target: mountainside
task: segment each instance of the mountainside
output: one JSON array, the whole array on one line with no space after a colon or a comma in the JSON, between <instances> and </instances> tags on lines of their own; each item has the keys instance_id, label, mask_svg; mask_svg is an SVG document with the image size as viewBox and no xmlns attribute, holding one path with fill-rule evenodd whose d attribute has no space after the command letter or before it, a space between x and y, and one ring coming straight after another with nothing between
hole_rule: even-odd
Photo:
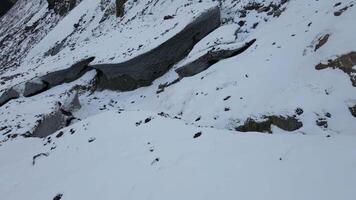
<instances>
[{"instance_id":1,"label":"mountainside","mask_svg":"<svg viewBox=\"0 0 356 200\"><path fill-rule=\"evenodd\" d=\"M0 192L5 200L30 199L232 199L354 199L356 180L356 20L355 2L350 0L333 1L281 0L131 0L124 1L103 0L19 0L0 20Z\"/></svg>"}]
</instances>

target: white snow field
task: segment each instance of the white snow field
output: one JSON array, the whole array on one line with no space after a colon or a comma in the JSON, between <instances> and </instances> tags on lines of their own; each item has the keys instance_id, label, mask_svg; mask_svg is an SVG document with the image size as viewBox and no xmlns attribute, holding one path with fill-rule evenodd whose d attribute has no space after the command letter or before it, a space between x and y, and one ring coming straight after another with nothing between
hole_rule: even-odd
<instances>
[{"instance_id":1,"label":"white snow field","mask_svg":"<svg viewBox=\"0 0 356 200\"><path fill-rule=\"evenodd\" d=\"M186 57L178 62L166 73L148 86L129 91L96 90L95 83L98 73L92 69L76 80L58 85L31 97L20 96L0 106L0 200L96 200L101 199L146 200L215 200L219 199L270 200L356 200L356 113L356 88L352 81L356 76L356 66L351 66L349 74L335 66L320 70L315 69L317 65L356 51L356 2L351 0L127 0L123 17L115 17L115 0L82 0L63 17L48 9L47 0L19 0L13 8L0 19L0 95L12 87L19 91L24 90L22 83L54 71L65 69L80 60L94 56L93 64L124 62L153 49L173 37L201 14L217 6L221 13L221 26L198 42ZM73 120L45 138L28 137L29 133L35 131L43 117L58 110L58 105L66 104L68 94L78 94L81 107L71 113ZM209 68L193 76L183 78L176 82L178 75L175 70L214 49L232 49L254 39L255 43L242 53L213 63ZM288 131L276 122L272 122L270 134L259 130L244 132L237 131L249 118L259 123L268 117L290 117L300 122L303 126ZM262 9L271 5L282 5L272 15ZM329 38L320 47L320 41L326 34ZM250 9L251 5L258 5L259 9Z\"/></svg>"}]
</instances>

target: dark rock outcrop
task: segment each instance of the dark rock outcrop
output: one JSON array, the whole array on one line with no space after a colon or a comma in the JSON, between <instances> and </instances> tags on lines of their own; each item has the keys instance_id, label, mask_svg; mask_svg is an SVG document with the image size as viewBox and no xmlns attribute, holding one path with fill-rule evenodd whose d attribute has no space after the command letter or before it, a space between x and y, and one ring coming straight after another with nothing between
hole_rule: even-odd
<instances>
[{"instance_id":1,"label":"dark rock outcrop","mask_svg":"<svg viewBox=\"0 0 356 200\"><path fill-rule=\"evenodd\" d=\"M187 25L184 29L168 40L157 47L126 62L115 64L100 64L91 66L99 71L99 75L98 88L101 89L121 90L123 91L132 90L142 86L149 86L154 80L162 75L170 69L173 65L186 56L196 43L220 25L220 11L218 7L215 7L197 17L193 22Z\"/></svg>"},{"instance_id":2,"label":"dark rock outcrop","mask_svg":"<svg viewBox=\"0 0 356 200\"><path fill-rule=\"evenodd\" d=\"M315 51L316 51L324 45L326 44L330 36L330 34L326 34L322 36L318 39L318 42L315 47L314 50Z\"/></svg>"},{"instance_id":3,"label":"dark rock outcrop","mask_svg":"<svg viewBox=\"0 0 356 200\"><path fill-rule=\"evenodd\" d=\"M0 17L7 13L8 9L9 11L14 4L13 1L9 0L1 0L0 3Z\"/></svg>"},{"instance_id":4,"label":"dark rock outcrop","mask_svg":"<svg viewBox=\"0 0 356 200\"><path fill-rule=\"evenodd\" d=\"M214 64L221 60L238 55L239 54L240 54L249 48L256 40L257 39L254 39L248 42L247 42L242 46L236 49L216 49L218 50L213 49L209 51L205 54L193 61L175 70L178 74L180 78L188 77L193 76L207 69Z\"/></svg>"},{"instance_id":5,"label":"dark rock outcrop","mask_svg":"<svg viewBox=\"0 0 356 200\"><path fill-rule=\"evenodd\" d=\"M72 114L73 111L79 109L80 107L79 99L77 94L71 94L63 105L61 103L57 102L56 108L51 113L43 115L41 119L37 121L37 125L35 127L31 135L29 136L34 137L44 138L65 127L68 126L73 119L74 118Z\"/></svg>"},{"instance_id":6,"label":"dark rock outcrop","mask_svg":"<svg viewBox=\"0 0 356 200\"><path fill-rule=\"evenodd\" d=\"M77 79L83 75L85 73L91 69L88 65L91 62L96 58L94 57L90 57L88 58L83 60L76 63L70 67L69 68L57 71L51 72L39 78L43 81L47 83L48 83L48 87L51 88L58 85L71 82Z\"/></svg>"},{"instance_id":7,"label":"dark rock outcrop","mask_svg":"<svg viewBox=\"0 0 356 200\"><path fill-rule=\"evenodd\" d=\"M294 116L285 116L287 117L281 116L264 116L260 121L251 118L249 118L245 121L243 125L240 126L235 128L236 131L245 132L257 132L272 133L272 131L271 126L274 125L281 129L285 130L286 131L293 131L297 130L303 126L302 122L301 122Z\"/></svg>"},{"instance_id":8,"label":"dark rock outcrop","mask_svg":"<svg viewBox=\"0 0 356 200\"><path fill-rule=\"evenodd\" d=\"M336 59L332 60L328 60L328 63L325 64L321 63L316 66L315 69L320 70L327 68L329 68L329 67L334 69L337 68L349 75L351 81L353 86L356 87L356 70L352 67L355 66L356 66L356 52L351 52L337 57Z\"/></svg>"},{"instance_id":9,"label":"dark rock outcrop","mask_svg":"<svg viewBox=\"0 0 356 200\"><path fill-rule=\"evenodd\" d=\"M118 17L122 17L124 14L124 5L126 1L127 0L116 0L116 16Z\"/></svg>"},{"instance_id":10,"label":"dark rock outcrop","mask_svg":"<svg viewBox=\"0 0 356 200\"><path fill-rule=\"evenodd\" d=\"M55 13L60 15L63 16L67 14L70 11L76 6L76 0L47 0L48 4L48 9L50 9L54 10Z\"/></svg>"},{"instance_id":11,"label":"dark rock outcrop","mask_svg":"<svg viewBox=\"0 0 356 200\"><path fill-rule=\"evenodd\" d=\"M1 96L0 97L0 106L4 105L5 104L11 100L16 99L20 96L19 92L12 88L9 89L3 92Z\"/></svg>"},{"instance_id":12,"label":"dark rock outcrop","mask_svg":"<svg viewBox=\"0 0 356 200\"><path fill-rule=\"evenodd\" d=\"M33 96L42 92L48 89L48 83L41 81L36 82L32 81L29 81L25 83L25 88L23 94L26 98L27 97Z\"/></svg>"},{"instance_id":13,"label":"dark rock outcrop","mask_svg":"<svg viewBox=\"0 0 356 200\"><path fill-rule=\"evenodd\" d=\"M349 109L350 111L353 117L354 116L356 119L356 105L355 105L351 107L349 107Z\"/></svg>"}]
</instances>

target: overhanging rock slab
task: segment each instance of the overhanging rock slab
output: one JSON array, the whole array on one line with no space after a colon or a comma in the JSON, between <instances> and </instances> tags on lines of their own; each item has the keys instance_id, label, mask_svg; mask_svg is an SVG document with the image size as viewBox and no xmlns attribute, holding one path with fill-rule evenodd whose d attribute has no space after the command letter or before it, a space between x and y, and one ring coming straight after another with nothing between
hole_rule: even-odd
<instances>
[{"instance_id":1,"label":"overhanging rock slab","mask_svg":"<svg viewBox=\"0 0 356 200\"><path fill-rule=\"evenodd\" d=\"M147 52L122 63L112 64L101 64L90 66L100 71L98 87L100 89L123 90L121 91L133 90L139 87L150 85L154 80L162 75L166 72L176 63L185 57L197 42L214 30L220 26L220 11L218 7L215 7L203 13L196 18L181 31L171 38L157 47Z\"/></svg>"}]
</instances>

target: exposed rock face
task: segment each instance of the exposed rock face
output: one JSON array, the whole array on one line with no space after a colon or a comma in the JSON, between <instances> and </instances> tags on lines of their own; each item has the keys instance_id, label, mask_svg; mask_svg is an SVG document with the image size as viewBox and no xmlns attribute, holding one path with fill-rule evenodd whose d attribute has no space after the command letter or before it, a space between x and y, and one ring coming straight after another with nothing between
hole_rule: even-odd
<instances>
[{"instance_id":1,"label":"exposed rock face","mask_svg":"<svg viewBox=\"0 0 356 200\"><path fill-rule=\"evenodd\" d=\"M297 130L303 126L302 122L301 122L293 116L286 116L288 117L280 116L264 116L262 120L258 121L249 117L244 123L244 125L235 128L236 131L245 132L263 132L272 133L271 126L272 125L274 125L281 129L285 130L286 131L293 131Z\"/></svg>"},{"instance_id":2,"label":"exposed rock face","mask_svg":"<svg viewBox=\"0 0 356 200\"><path fill-rule=\"evenodd\" d=\"M2 0L0 4L0 17L4 15L13 5L14 4L13 1L7 0Z\"/></svg>"},{"instance_id":3,"label":"exposed rock face","mask_svg":"<svg viewBox=\"0 0 356 200\"><path fill-rule=\"evenodd\" d=\"M214 64L220 60L235 56L242 53L243 52L249 48L256 40L255 39L245 43L246 44L241 47L236 49L221 49L208 51L207 53L193 61L177 69L176 70L180 78L189 77L189 76L193 76L207 69Z\"/></svg>"},{"instance_id":4,"label":"exposed rock face","mask_svg":"<svg viewBox=\"0 0 356 200\"><path fill-rule=\"evenodd\" d=\"M102 89L121 90L126 91L135 89L142 86L147 86L151 84L153 80L154 80L169 70L171 66L186 56L196 43L220 25L220 11L218 7L215 7L197 17L193 22L188 25L180 32L157 47L149 51L123 63L94 65L92 67L96 69L100 72L99 75L98 87Z\"/></svg>"},{"instance_id":5,"label":"exposed rock face","mask_svg":"<svg viewBox=\"0 0 356 200\"><path fill-rule=\"evenodd\" d=\"M34 130L30 136L33 137L37 137L42 138L46 137L63 128L69 125L71 121L74 118L72 114L73 111L80 108L80 104L79 102L78 95L76 94L71 94L63 105L61 103L57 102L56 109L55 107L54 111L48 114L43 115L42 119L38 121L36 126Z\"/></svg>"},{"instance_id":6,"label":"exposed rock face","mask_svg":"<svg viewBox=\"0 0 356 200\"><path fill-rule=\"evenodd\" d=\"M76 6L76 0L47 0L48 4L48 8L54 10L56 14L58 14L62 16L66 15L66 14Z\"/></svg>"},{"instance_id":7,"label":"exposed rock face","mask_svg":"<svg viewBox=\"0 0 356 200\"><path fill-rule=\"evenodd\" d=\"M318 42L315 47L314 50L315 51L316 51L324 45L326 44L330 36L330 34L326 34L326 35L321 36L318 41Z\"/></svg>"},{"instance_id":8,"label":"exposed rock face","mask_svg":"<svg viewBox=\"0 0 356 200\"><path fill-rule=\"evenodd\" d=\"M94 57L91 57L78 62L67 69L51 72L39 78L35 81L31 80L25 83L25 88L22 94L26 97L28 97L36 95L58 85L71 82L77 79L93 68L88 67L88 64L94 60ZM0 107L6 103L11 100L19 97L21 94L12 88L3 93L0 97Z\"/></svg>"},{"instance_id":9,"label":"exposed rock face","mask_svg":"<svg viewBox=\"0 0 356 200\"><path fill-rule=\"evenodd\" d=\"M127 0L116 0L116 16L118 17L122 17L124 14L124 5L126 1Z\"/></svg>"},{"instance_id":10,"label":"exposed rock face","mask_svg":"<svg viewBox=\"0 0 356 200\"><path fill-rule=\"evenodd\" d=\"M53 72L47 74L39 78L44 82L48 83L49 88L59 85L59 84L71 82L75 80L91 69L91 68L88 67L88 64L93 61L96 57L92 57L85 59L76 63L70 67L66 69Z\"/></svg>"},{"instance_id":11,"label":"exposed rock face","mask_svg":"<svg viewBox=\"0 0 356 200\"><path fill-rule=\"evenodd\" d=\"M40 81L34 82L36 81L30 81L25 83L25 88L23 94L26 98L27 97L33 96L42 92L48 89L48 84L46 82Z\"/></svg>"},{"instance_id":12,"label":"exposed rock face","mask_svg":"<svg viewBox=\"0 0 356 200\"><path fill-rule=\"evenodd\" d=\"M15 99L19 97L20 96L19 92L12 88L11 88L7 90L3 92L3 93L0 97L0 106L4 105L5 104L9 101L13 99Z\"/></svg>"},{"instance_id":13,"label":"exposed rock face","mask_svg":"<svg viewBox=\"0 0 356 200\"><path fill-rule=\"evenodd\" d=\"M341 69L341 70L349 75L353 86L356 87L356 69L352 67L356 66L356 52L350 52L350 53L342 55L333 60L328 60L328 63L324 64L322 63L318 64L315 68L318 70L321 70L329 67L334 69L336 68Z\"/></svg>"}]
</instances>

